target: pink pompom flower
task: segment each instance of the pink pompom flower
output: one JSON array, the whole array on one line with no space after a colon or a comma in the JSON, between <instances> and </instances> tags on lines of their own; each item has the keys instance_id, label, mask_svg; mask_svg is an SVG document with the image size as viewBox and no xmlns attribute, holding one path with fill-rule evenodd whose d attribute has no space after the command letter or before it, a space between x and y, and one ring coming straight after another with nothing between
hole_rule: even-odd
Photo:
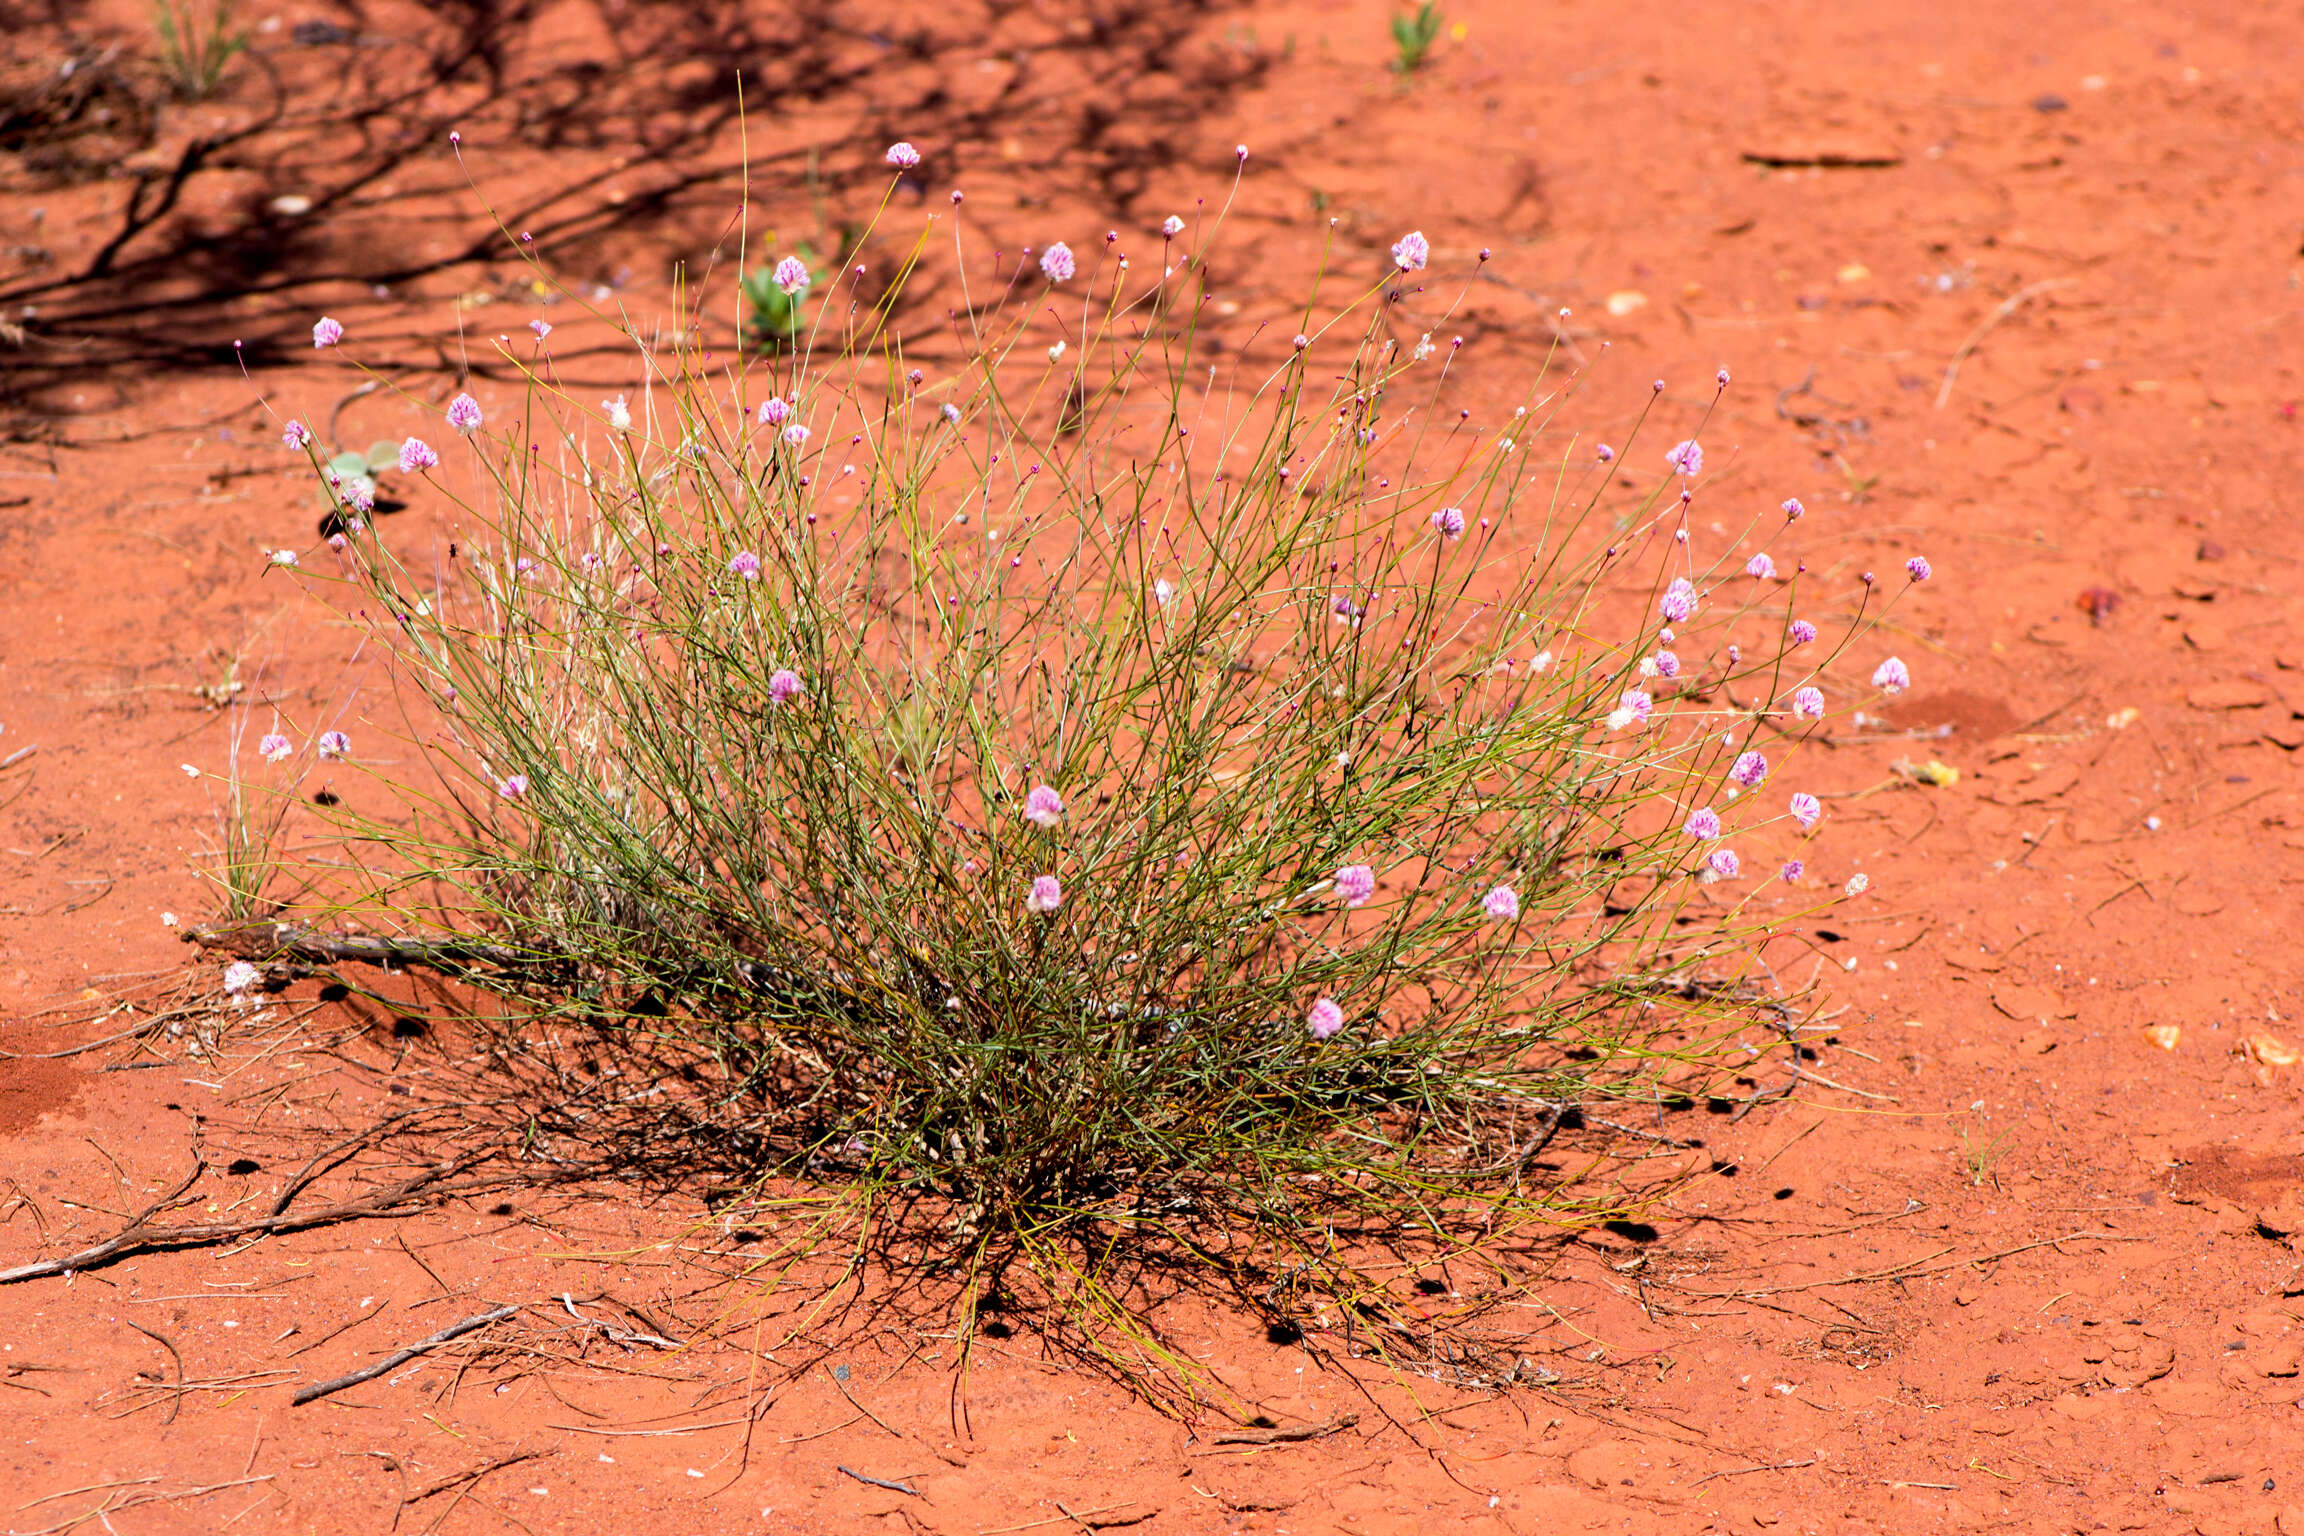
<instances>
[{"instance_id":1,"label":"pink pompom flower","mask_svg":"<svg viewBox=\"0 0 2304 1536\"><path fill-rule=\"evenodd\" d=\"M785 428L782 434L782 440L788 445L795 448L805 445L811 435L808 426L795 422Z\"/></svg>"},{"instance_id":2,"label":"pink pompom flower","mask_svg":"<svg viewBox=\"0 0 2304 1536\"><path fill-rule=\"evenodd\" d=\"M1743 752L1737 759L1728 774L1732 781L1745 788L1755 788L1765 780L1768 772L1768 763L1764 754L1755 750Z\"/></svg>"},{"instance_id":3,"label":"pink pompom flower","mask_svg":"<svg viewBox=\"0 0 2304 1536\"><path fill-rule=\"evenodd\" d=\"M1933 571L1926 557L1915 555L1906 562L1906 569L1911 580L1916 583L1930 580Z\"/></svg>"},{"instance_id":4,"label":"pink pompom flower","mask_svg":"<svg viewBox=\"0 0 2304 1536\"><path fill-rule=\"evenodd\" d=\"M419 438L409 437L401 445L398 456L398 467L402 473L416 473L438 466L439 460L436 451Z\"/></svg>"},{"instance_id":5,"label":"pink pompom flower","mask_svg":"<svg viewBox=\"0 0 2304 1536\"><path fill-rule=\"evenodd\" d=\"M1683 440L1672 447L1666 455L1668 467L1683 476L1691 477L1701 473L1703 462L1703 452L1700 444L1693 440Z\"/></svg>"},{"instance_id":6,"label":"pink pompom flower","mask_svg":"<svg viewBox=\"0 0 2304 1536\"><path fill-rule=\"evenodd\" d=\"M1356 864L1340 867L1334 872L1333 881L1338 895L1347 907L1357 907L1372 899L1376 889L1375 874L1369 865Z\"/></svg>"},{"instance_id":7,"label":"pink pompom flower","mask_svg":"<svg viewBox=\"0 0 2304 1536\"><path fill-rule=\"evenodd\" d=\"M796 672L788 668L778 668L771 674L768 687L769 698L773 704L785 704L805 691L801 680Z\"/></svg>"},{"instance_id":8,"label":"pink pompom flower","mask_svg":"<svg viewBox=\"0 0 2304 1536\"><path fill-rule=\"evenodd\" d=\"M812 279L805 263L796 256L788 255L777 262L772 272L772 279L781 290L788 295L793 295L808 287Z\"/></svg>"},{"instance_id":9,"label":"pink pompom flower","mask_svg":"<svg viewBox=\"0 0 2304 1536\"><path fill-rule=\"evenodd\" d=\"M885 163L894 168L909 169L916 167L922 162L922 155L909 141L900 141L890 146L884 156Z\"/></svg>"},{"instance_id":10,"label":"pink pompom flower","mask_svg":"<svg viewBox=\"0 0 2304 1536\"><path fill-rule=\"evenodd\" d=\"M1780 871L1780 878L1787 883L1798 883L1804 872L1804 863L1795 858L1784 863Z\"/></svg>"},{"instance_id":11,"label":"pink pompom flower","mask_svg":"<svg viewBox=\"0 0 2304 1536\"><path fill-rule=\"evenodd\" d=\"M1046 914L1055 912L1060 908L1063 897L1060 883L1055 876L1043 874L1033 880L1026 902L1027 911L1036 914Z\"/></svg>"},{"instance_id":12,"label":"pink pompom flower","mask_svg":"<svg viewBox=\"0 0 2304 1536\"><path fill-rule=\"evenodd\" d=\"M1453 542L1461 538L1465 530L1466 522L1462 508L1444 506L1432 515L1432 526L1444 539Z\"/></svg>"},{"instance_id":13,"label":"pink pompom flower","mask_svg":"<svg viewBox=\"0 0 2304 1536\"><path fill-rule=\"evenodd\" d=\"M313 327L313 343L316 348L326 348L336 346L340 341L344 333L342 325L332 318L323 316Z\"/></svg>"},{"instance_id":14,"label":"pink pompom flower","mask_svg":"<svg viewBox=\"0 0 2304 1536\"><path fill-rule=\"evenodd\" d=\"M497 787L500 797L509 800L522 798L527 794L529 787L528 777L523 774L513 774L501 781Z\"/></svg>"},{"instance_id":15,"label":"pink pompom flower","mask_svg":"<svg viewBox=\"0 0 2304 1536\"><path fill-rule=\"evenodd\" d=\"M757 409L756 418L759 424L772 427L781 425L789 418L791 407L781 396L772 396L762 402Z\"/></svg>"},{"instance_id":16,"label":"pink pompom flower","mask_svg":"<svg viewBox=\"0 0 2304 1536\"><path fill-rule=\"evenodd\" d=\"M540 318L530 320L529 326L536 340L540 343L547 338L553 329L552 324Z\"/></svg>"},{"instance_id":17,"label":"pink pompom flower","mask_svg":"<svg viewBox=\"0 0 2304 1536\"><path fill-rule=\"evenodd\" d=\"M255 989L262 981L262 974L258 967L244 960L236 960L227 965L223 971L222 982L226 992L236 997L240 997Z\"/></svg>"},{"instance_id":18,"label":"pink pompom flower","mask_svg":"<svg viewBox=\"0 0 2304 1536\"><path fill-rule=\"evenodd\" d=\"M1898 658L1892 656L1881 663L1872 676L1873 686L1890 695L1898 694L1906 690L1912 683L1908 666Z\"/></svg>"},{"instance_id":19,"label":"pink pompom flower","mask_svg":"<svg viewBox=\"0 0 2304 1536\"><path fill-rule=\"evenodd\" d=\"M1686 578L1674 578L1659 601L1659 611L1666 620L1674 624L1685 623L1693 618L1698 608L1698 598L1692 583Z\"/></svg>"},{"instance_id":20,"label":"pink pompom flower","mask_svg":"<svg viewBox=\"0 0 2304 1536\"><path fill-rule=\"evenodd\" d=\"M1346 1020L1341 1007L1331 999L1323 997L1315 1001L1308 1010L1306 1017L1307 1031L1315 1041L1327 1041L1343 1029Z\"/></svg>"},{"instance_id":21,"label":"pink pompom flower","mask_svg":"<svg viewBox=\"0 0 2304 1536\"><path fill-rule=\"evenodd\" d=\"M1050 282L1062 282L1070 280L1076 274L1076 262L1073 254L1065 243L1060 241L1051 244L1043 251L1039 264L1044 275Z\"/></svg>"},{"instance_id":22,"label":"pink pompom flower","mask_svg":"<svg viewBox=\"0 0 2304 1536\"><path fill-rule=\"evenodd\" d=\"M300 420L292 419L286 423L281 439L285 447L291 450L303 450L311 440L311 433Z\"/></svg>"},{"instance_id":23,"label":"pink pompom flower","mask_svg":"<svg viewBox=\"0 0 2304 1536\"><path fill-rule=\"evenodd\" d=\"M1715 878L1727 879L1736 877L1740 871L1740 859L1733 849L1721 848L1713 851L1707 859L1707 867Z\"/></svg>"},{"instance_id":24,"label":"pink pompom flower","mask_svg":"<svg viewBox=\"0 0 2304 1536\"><path fill-rule=\"evenodd\" d=\"M1803 830L1812 829L1822 815L1822 804L1816 795L1806 792L1796 792L1790 797L1789 806L1790 814Z\"/></svg>"},{"instance_id":25,"label":"pink pompom flower","mask_svg":"<svg viewBox=\"0 0 2304 1536\"><path fill-rule=\"evenodd\" d=\"M294 749L288 737L278 732L265 734L259 744L259 753L265 761L275 763L282 761L292 755Z\"/></svg>"},{"instance_id":26,"label":"pink pompom flower","mask_svg":"<svg viewBox=\"0 0 2304 1536\"><path fill-rule=\"evenodd\" d=\"M1722 825L1719 816L1713 809L1706 807L1692 812L1684 825L1685 834L1700 840L1715 840L1721 835Z\"/></svg>"},{"instance_id":27,"label":"pink pompom flower","mask_svg":"<svg viewBox=\"0 0 2304 1536\"><path fill-rule=\"evenodd\" d=\"M1025 819L1043 828L1053 828L1061 820L1065 808L1059 793L1051 786L1043 784L1034 787L1026 796L1022 813Z\"/></svg>"},{"instance_id":28,"label":"pink pompom flower","mask_svg":"<svg viewBox=\"0 0 2304 1536\"><path fill-rule=\"evenodd\" d=\"M1766 580L1775 576L1776 568L1772 558L1765 552L1758 552L1752 556L1746 567L1747 574L1757 579Z\"/></svg>"},{"instance_id":29,"label":"pink pompom flower","mask_svg":"<svg viewBox=\"0 0 2304 1536\"><path fill-rule=\"evenodd\" d=\"M1793 696L1792 713L1796 718L1820 719L1825 711L1826 703L1822 690L1811 685L1799 688Z\"/></svg>"},{"instance_id":30,"label":"pink pompom flower","mask_svg":"<svg viewBox=\"0 0 2304 1536\"><path fill-rule=\"evenodd\" d=\"M1411 231L1394 244L1391 253L1396 269L1402 272L1420 271L1426 268L1430 254L1429 242L1421 231Z\"/></svg>"},{"instance_id":31,"label":"pink pompom flower","mask_svg":"<svg viewBox=\"0 0 2304 1536\"><path fill-rule=\"evenodd\" d=\"M329 730L320 735L316 743L316 749L319 757L325 760L337 760L347 758L350 752L349 736L340 730Z\"/></svg>"},{"instance_id":32,"label":"pink pompom flower","mask_svg":"<svg viewBox=\"0 0 2304 1536\"><path fill-rule=\"evenodd\" d=\"M760 579L761 563L757 555L749 551L739 551L729 560L727 568L732 574L743 580L756 582Z\"/></svg>"},{"instance_id":33,"label":"pink pompom flower","mask_svg":"<svg viewBox=\"0 0 2304 1536\"><path fill-rule=\"evenodd\" d=\"M1172 240L1181 234L1186 226L1185 221L1179 216L1172 214L1163 220L1160 230L1165 238Z\"/></svg>"},{"instance_id":34,"label":"pink pompom flower","mask_svg":"<svg viewBox=\"0 0 2304 1536\"><path fill-rule=\"evenodd\" d=\"M1816 640L1818 632L1814 624L1804 619L1795 619L1790 623L1788 632L1793 645L1798 646L1812 643Z\"/></svg>"},{"instance_id":35,"label":"pink pompom flower","mask_svg":"<svg viewBox=\"0 0 2304 1536\"><path fill-rule=\"evenodd\" d=\"M1804 514L1805 508L1797 498L1787 498L1780 506L1788 522L1799 520Z\"/></svg>"},{"instance_id":36,"label":"pink pompom flower","mask_svg":"<svg viewBox=\"0 0 2304 1536\"><path fill-rule=\"evenodd\" d=\"M475 398L468 393L460 393L450 403L445 412L447 423L459 433L468 435L481 427L483 418L481 409Z\"/></svg>"},{"instance_id":37,"label":"pink pompom flower","mask_svg":"<svg viewBox=\"0 0 2304 1536\"><path fill-rule=\"evenodd\" d=\"M1520 914L1520 903L1516 892L1510 886L1500 885L1487 892L1482 901L1482 909L1488 918L1498 921L1514 921Z\"/></svg>"}]
</instances>

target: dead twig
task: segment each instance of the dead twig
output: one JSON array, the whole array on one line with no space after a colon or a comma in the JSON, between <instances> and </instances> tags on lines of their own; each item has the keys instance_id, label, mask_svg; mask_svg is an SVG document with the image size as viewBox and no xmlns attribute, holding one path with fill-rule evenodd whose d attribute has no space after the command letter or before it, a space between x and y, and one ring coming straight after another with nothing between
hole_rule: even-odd
<instances>
[{"instance_id":1,"label":"dead twig","mask_svg":"<svg viewBox=\"0 0 2304 1536\"><path fill-rule=\"evenodd\" d=\"M1935 405L1939 411L1948 403L1960 366L1986 335L2036 294L2072 285L2078 280L2067 278L2054 278L2036 282L2018 290L1975 327L1955 352L1947 368Z\"/></svg>"},{"instance_id":2,"label":"dead twig","mask_svg":"<svg viewBox=\"0 0 2304 1536\"><path fill-rule=\"evenodd\" d=\"M887 1480L867 1475L841 1464L836 1466L838 1471L862 1483L888 1490L901 1492L925 1500L926 1495L907 1482Z\"/></svg>"},{"instance_id":3,"label":"dead twig","mask_svg":"<svg viewBox=\"0 0 2304 1536\"><path fill-rule=\"evenodd\" d=\"M164 1425L173 1424L177 1418L186 1389L185 1384L187 1375L181 1355L174 1343L162 1335L122 1317L121 1323L158 1343L167 1350L174 1361L177 1375L177 1385L167 1413L163 1421Z\"/></svg>"},{"instance_id":4,"label":"dead twig","mask_svg":"<svg viewBox=\"0 0 2304 1536\"><path fill-rule=\"evenodd\" d=\"M514 1314L521 1309L516 1305L508 1305L455 1323L422 1340L397 1351L372 1365L336 1378L304 1388L292 1396L292 1406L299 1406L384 1375L409 1359Z\"/></svg>"},{"instance_id":5,"label":"dead twig","mask_svg":"<svg viewBox=\"0 0 2304 1536\"><path fill-rule=\"evenodd\" d=\"M1336 1434L1357 1424L1360 1416L1355 1412L1348 1412L1328 1421L1304 1425L1241 1429L1219 1433L1210 1437L1209 1444L1270 1444L1308 1441Z\"/></svg>"}]
</instances>

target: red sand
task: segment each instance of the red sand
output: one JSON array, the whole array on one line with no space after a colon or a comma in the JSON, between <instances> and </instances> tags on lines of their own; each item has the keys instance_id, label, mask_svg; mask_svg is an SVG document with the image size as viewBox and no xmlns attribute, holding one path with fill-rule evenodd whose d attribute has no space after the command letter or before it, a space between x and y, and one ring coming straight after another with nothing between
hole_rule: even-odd
<instances>
[{"instance_id":1,"label":"red sand","mask_svg":"<svg viewBox=\"0 0 2304 1536\"><path fill-rule=\"evenodd\" d=\"M1744 1117L1666 1116L1693 1179L1644 1233L1569 1243L1476 1330L1550 1384L1496 1392L1364 1367L1351 1379L1206 1307L1170 1330L1275 1423L1358 1422L1315 1440L1220 1445L1016 1336L985 1340L956 1432L947 1337L847 1308L808 1322L791 1297L733 1338L693 1253L720 1225L694 1201L516 1196L0 1288L0 1526L16 1531L383 1530L400 1498L523 1449L548 1452L408 1506L400 1528L1223 1531L2304 1530L2298 1084L2290 895L2303 842L2304 650L2295 642L2299 129L2292 71L2304 34L2276 9L2053 5L1552 7L1458 0L1432 66L1405 86L1385 70L1384 6L1340 3L1191 8L827 7L820 23L764 6L551 6L454 33L488 6L280 14L218 102L139 112L148 79L94 86L0 143L0 317L31 334L0 349L0 756L38 746L0 779L0 1046L35 1053L98 1037L92 1003L186 959L159 914L207 910L188 865L208 811L179 764L220 761L226 719L193 694L246 647L241 681L310 715L341 685L338 641L259 551L308 538L313 514L229 360L244 336L266 389L324 407L355 381L298 337L327 308L428 397L450 391L458 295L469 335L516 329L534 310L507 297L444 132L460 126L475 179L577 279L619 281L634 313L662 313L671 261L709 249L734 198L738 141L722 44L740 26L759 206L804 209L802 145L821 142L836 187L898 135L928 150L927 199L963 184L976 233L1007 245L1147 227L1228 176L1235 141L1254 147L1219 286L1248 321L1283 315L1332 219L1354 263L1421 226L1445 269L1491 246L1493 274L1454 322L1475 384L1505 391L1546 342L1558 306L1626 403L1653 374L1692 423L1723 363L1737 381L1707 437L1710 506L1806 501L1799 551L1829 581L1926 551L1938 572L1857 666L1892 644L1921 679L1885 731L1842 734L1814 770L1834 800L1819 875L1868 874L1868 894L1792 937L1832 970L1845 1021L1795 1098ZM285 1050L216 1088L184 1046L0 1063L0 1265L91 1243L182 1178L200 1115L218 1158L252 1120L425 1097L424 1068L379 1028L339 1048ZM554 1358L438 1355L305 1408L290 1393L503 1300L530 1307L508 1335ZM139 8L70 26L1 6L12 92L108 34L138 43ZM211 1175L181 1220L261 1208L288 1169ZM577 1323L558 1296L617 1328L716 1340L672 1353ZM1911 784L1891 765L1935 758L1961 770L1951 787ZM365 400L347 418L381 437L405 418Z\"/></svg>"}]
</instances>

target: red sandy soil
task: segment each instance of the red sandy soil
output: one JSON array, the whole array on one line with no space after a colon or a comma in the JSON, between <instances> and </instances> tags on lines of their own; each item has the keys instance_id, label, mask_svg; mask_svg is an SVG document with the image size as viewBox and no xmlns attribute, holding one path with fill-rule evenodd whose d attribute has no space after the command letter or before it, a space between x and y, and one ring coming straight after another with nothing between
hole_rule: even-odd
<instances>
[{"instance_id":1,"label":"red sandy soil","mask_svg":"<svg viewBox=\"0 0 2304 1536\"><path fill-rule=\"evenodd\" d=\"M1147 227L1227 180L1235 141L1253 146L1221 284L1248 323L1284 316L1327 230L1357 264L1421 226L1446 271L1496 253L1456 320L1472 400L1524 377L1559 306L1626 411L1662 377L1669 422L1695 422L1724 363L1737 379L1706 437L1721 522L1798 494L1797 551L1829 582L1926 552L1937 570L1848 671L1898 649L1920 679L1883 728L1847 724L1811 768L1833 799L1817 873L1870 891L1797 936L1847 1009L1795 1095L1746 1115L1661 1114L1653 1169L1696 1173L1649 1221L1551 1248L1513 1302L1466 1325L1523 1380L1497 1391L1473 1367L1345 1371L1211 1306L1170 1316L1170 1332L1274 1424L1356 1423L1312 1439L1227 1444L1014 1335L985 1339L955 1428L949 1340L706 1282L737 1239L693 1196L520 1195L126 1262L0 1288L0 1529L123 1531L610 1530L1662 1531L1931 1529L2304 1531L2304 1238L2293 895L2303 840L2304 652L2295 637L2300 144L2293 73L2304 31L2277 7L1691 4L1663 8L1462 0L1427 71L1393 78L1381 4L994 6L258 6L258 44L217 102L153 108L139 8L95 12L0 2L12 100L77 55L87 91L0 139L0 316L28 334L0 351L0 754L39 749L0 773L0 1046L50 1053L103 1035L92 1014L188 963L160 913L207 910L193 873L213 780L231 717L191 691L226 674L311 716L343 686L340 639L259 552L310 541L311 510L230 357L240 337L264 388L309 411L355 381L300 338L329 309L425 399L451 391L457 340L527 321L444 135L460 127L474 178L560 270L662 314L672 265L713 248L740 184L730 59L744 68L757 206L798 219L810 144L832 198L876 184L868 162L899 135L928 151L923 204L962 184L975 234L1007 245ZM217 1087L191 1043L0 1060L0 1265L68 1252L108 1234L244 1128L435 1094L424 1054L338 1009ZM455 1348L303 1408L290 1392L507 1301L525 1357ZM267 1209L292 1166L210 1174L175 1221ZM346 436L398 435L401 407L359 401ZM397 1509L400 1499L523 1450L543 1453ZM1912 783L1896 763L1952 765L1957 784ZM585 364L619 388L631 366L604 350Z\"/></svg>"}]
</instances>

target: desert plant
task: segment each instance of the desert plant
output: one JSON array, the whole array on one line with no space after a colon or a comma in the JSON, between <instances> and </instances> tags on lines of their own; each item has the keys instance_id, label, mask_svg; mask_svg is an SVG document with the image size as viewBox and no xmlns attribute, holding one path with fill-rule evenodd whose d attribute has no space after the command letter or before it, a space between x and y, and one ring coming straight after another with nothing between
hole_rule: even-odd
<instances>
[{"instance_id":1,"label":"desert plant","mask_svg":"<svg viewBox=\"0 0 2304 1536\"><path fill-rule=\"evenodd\" d=\"M1388 20L1395 48L1391 69L1404 76L1413 73L1422 67L1438 37L1443 21L1433 0L1426 0L1413 15L1395 12Z\"/></svg>"},{"instance_id":2,"label":"desert plant","mask_svg":"<svg viewBox=\"0 0 2304 1536\"><path fill-rule=\"evenodd\" d=\"M1452 349L1396 335L1402 282L1428 259L1421 234L1400 241L1389 280L1303 311L1294 340L1218 353L1201 337L1203 261L1172 218L1143 277L1112 243L1092 268L1058 242L988 296L916 259L898 281L953 283L961 327L931 382L880 309L829 294L779 358L715 364L702 331L642 344L646 391L596 401L506 351L527 399L490 417L459 396L447 462L417 438L397 452L457 527L401 542L370 525L294 569L361 627L418 709L376 777L390 812L342 812L331 898L301 915L357 914L368 934L487 936L495 963L473 974L529 1016L648 1036L713 1067L715 1104L742 1104L763 1172L840 1173L865 1202L928 1202L964 1308L1020 1262L1074 1319L1127 1327L1110 1268L1122 1249L1300 1285L1256 1304L1352 1320L1387 1296L1361 1244L1475 1242L1525 1220L1602 1220L1615 1206L1535 1178L1530 1161L1582 1105L1707 1088L1796 1032L1797 1001L1761 986L1751 894L1802 870L1758 855L1810 831L1819 802L1758 793L1826 708L1812 680L1865 621L1867 586L1838 645L1823 646L1762 554L1698 561L1687 540L1695 442L1627 494L1609 447L1538 452L1584 379L1546 361L1512 410L1480 430L1446 400ZM368 756L342 736L328 750L355 774Z\"/></svg>"},{"instance_id":3,"label":"desert plant","mask_svg":"<svg viewBox=\"0 0 2304 1536\"><path fill-rule=\"evenodd\" d=\"M216 0L204 10L202 0L153 0L153 14L161 68L174 94L183 101L200 101L215 93L234 60L247 46L250 34L236 22L237 0Z\"/></svg>"}]
</instances>

